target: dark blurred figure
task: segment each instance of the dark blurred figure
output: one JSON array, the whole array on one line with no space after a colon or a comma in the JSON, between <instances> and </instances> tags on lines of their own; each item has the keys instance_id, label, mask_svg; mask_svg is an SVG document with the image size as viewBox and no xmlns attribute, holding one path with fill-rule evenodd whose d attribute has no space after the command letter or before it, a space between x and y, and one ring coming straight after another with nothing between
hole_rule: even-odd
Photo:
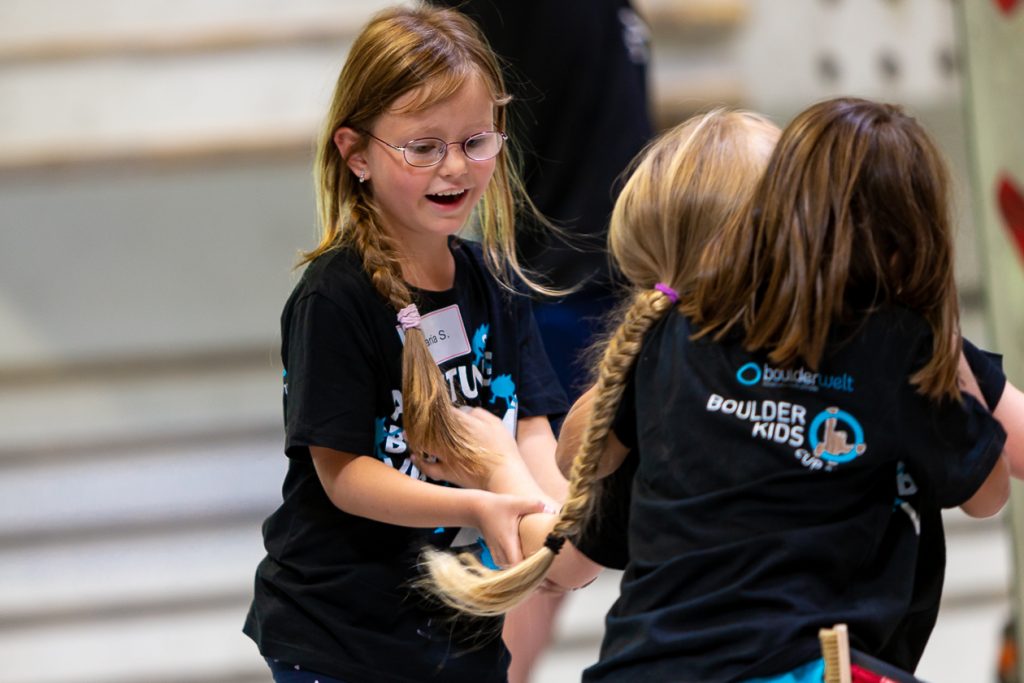
<instances>
[{"instance_id":1,"label":"dark blurred figure","mask_svg":"<svg viewBox=\"0 0 1024 683\"><path fill-rule=\"evenodd\" d=\"M479 23L496 53L506 61L508 86L514 97L510 110L511 146L521 151L527 192L539 210L566 233L562 237L541 226L521 225L516 239L523 263L561 289L581 285L578 291L558 301L536 302L535 313L547 352L571 401L579 395L587 371L578 356L588 346L601 317L615 301L606 248L607 222L619 188L618 177L652 135L647 86L648 29L627 0L432 0L459 9Z\"/></svg>"},{"instance_id":2,"label":"dark blurred figure","mask_svg":"<svg viewBox=\"0 0 1024 683\"><path fill-rule=\"evenodd\" d=\"M514 98L510 107L510 146L520 151L526 190L540 212L562 230L560 235L541 225L517 225L517 246L523 264L560 289L580 288L557 301L536 301L533 308L547 352L570 399L574 401L585 387L588 371L582 355L600 329L604 315L617 302L606 250L607 225L620 185L618 178L653 134L647 88L649 31L628 0L430 0L436 4L455 7L476 21L506 67L506 82ZM507 616L503 636L512 656L509 683L525 683L549 639L562 595L539 592Z\"/></svg>"}]
</instances>

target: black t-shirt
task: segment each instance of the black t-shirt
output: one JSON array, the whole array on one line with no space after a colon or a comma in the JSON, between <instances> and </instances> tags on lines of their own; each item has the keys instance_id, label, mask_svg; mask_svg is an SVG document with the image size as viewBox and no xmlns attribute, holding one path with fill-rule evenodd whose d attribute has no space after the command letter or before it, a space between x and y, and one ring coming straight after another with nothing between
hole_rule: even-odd
<instances>
[{"instance_id":1,"label":"black t-shirt","mask_svg":"<svg viewBox=\"0 0 1024 683\"><path fill-rule=\"evenodd\" d=\"M637 468L628 522L630 562L623 577L620 596L608 615L600 661L584 673L586 681L680 680L714 683L782 673L819 655L818 628L842 621L849 624L855 647L877 657L904 622L915 596L921 527L939 508L960 505L977 490L1001 452L1006 435L988 412L973 400L933 402L918 394L908 379L931 352L930 330L922 319L902 310L876 314L823 361L820 371L774 367L763 355L746 353L738 339L717 343L690 340L690 323L677 313L668 315L648 334L634 371ZM629 425L614 424L615 434L630 432Z\"/></svg>"},{"instance_id":2,"label":"black t-shirt","mask_svg":"<svg viewBox=\"0 0 1024 683\"><path fill-rule=\"evenodd\" d=\"M457 8L479 24L495 52L506 62L506 81L514 98L510 106L510 142L522 151L524 180L528 194L542 213L564 227L571 244L542 226L524 226L516 237L520 256L531 269L549 276L555 285L564 289L589 280L588 286L607 287L608 267L605 239L608 221L617 191L616 180L653 134L649 113L647 85L648 44L647 28L626 0L430 0L435 4Z\"/></svg>"},{"instance_id":3,"label":"black t-shirt","mask_svg":"<svg viewBox=\"0 0 1024 683\"><path fill-rule=\"evenodd\" d=\"M389 525L340 511L326 496L312 464L309 447L314 445L378 459L412 477L425 479L411 463L402 428L401 363L402 343L394 312L374 290L356 254L343 248L323 255L310 264L285 306L282 316L282 357L284 365L285 450L290 459L280 507L263 523L266 556L257 569L254 601L243 630L258 643L261 653L351 682L504 681L509 657L499 637L500 620L483 620L469 628L409 589L420 551L426 546L448 547L460 531L456 528L419 529ZM527 298L505 292L486 270L477 244L453 240L450 247L455 259L455 286L446 292L414 291L428 342L456 402L488 408L513 428L517 418L564 413L566 401L542 348Z\"/></svg>"},{"instance_id":4,"label":"black t-shirt","mask_svg":"<svg viewBox=\"0 0 1024 683\"><path fill-rule=\"evenodd\" d=\"M578 550L590 559L607 568L623 570L628 562L628 515L633 478L637 465L637 455L630 451L619 468L602 481L595 514L590 517L575 544ZM976 378L987 406L993 411L1001 398L1006 382L1001 355L982 350L964 337L963 351ZM631 370L615 420L616 436L624 445L634 448L637 440L634 407L634 385ZM944 537L939 514L937 538L941 546L926 566L938 569L937 591L925 591L936 594L941 593L941 576L945 566ZM912 671L923 650L924 641L913 639L914 643L908 650L917 653L912 666L900 665ZM935 586L935 576L930 576L926 584ZM932 629L930 625L925 633L924 642ZM934 613L938 610L937 596L934 602ZM934 525L922 525L927 532ZM899 661L910 661L909 657L900 657ZM930 624L934 625L934 615Z\"/></svg>"}]
</instances>

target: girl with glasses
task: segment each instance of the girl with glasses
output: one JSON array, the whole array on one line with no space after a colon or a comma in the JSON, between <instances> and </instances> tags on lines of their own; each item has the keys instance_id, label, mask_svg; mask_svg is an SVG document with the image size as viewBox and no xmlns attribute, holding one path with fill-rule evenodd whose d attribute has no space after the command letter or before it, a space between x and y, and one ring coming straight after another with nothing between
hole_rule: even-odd
<instances>
[{"instance_id":1,"label":"girl with glasses","mask_svg":"<svg viewBox=\"0 0 1024 683\"><path fill-rule=\"evenodd\" d=\"M387 10L375 16L355 40L339 77L318 147L315 174L322 239L303 259L306 269L285 306L281 322L287 469L281 506L263 524L266 556L257 569L254 599L243 630L256 641L278 681L505 681L509 657L499 637L501 620L488 619L466 626L452 620L448 609L411 590L422 548L468 547L491 566L514 564L521 556L517 527L522 517L554 506L566 483L554 464L555 441L547 417L565 412L566 401L540 343L527 299L515 289L532 285L520 270L512 244L518 185L505 149L505 106L509 100L496 59L473 24L456 11L420 6ZM493 455L477 442L453 405L483 407L506 427L521 468L511 474L505 466L499 477L516 479L515 495L465 489L428 479L417 465L439 457L464 477L483 472ZM473 219L482 237L479 246L455 236Z\"/></svg>"},{"instance_id":2,"label":"girl with glasses","mask_svg":"<svg viewBox=\"0 0 1024 683\"><path fill-rule=\"evenodd\" d=\"M549 543L514 569L462 581L449 557L435 554L431 560L435 589L453 605L476 614L500 613L543 579L562 538L576 541L594 506L595 484L621 466L631 449L637 458L629 512L629 559L618 600L608 615L600 661L583 674L586 681L678 680L806 683L823 680L818 630L836 623L848 623L859 666L905 677L885 664L902 664L907 639L921 636L907 619L936 596L923 583L935 574L917 563L934 560L937 511L958 505L971 517L995 514L1009 495L1004 429L961 383L973 380L963 364L953 277L945 166L923 128L895 106L838 98L808 108L785 129L748 201L712 236L695 264L677 235L682 217L713 196L684 192L670 173L685 155L656 145L627 183L616 205L609 238L613 254L638 291L602 358L597 384L569 412L559 446L559 462L571 463L570 493ZM712 156L696 166L698 175L715 174ZM1019 445L1007 451L1020 474Z\"/></svg>"}]
</instances>

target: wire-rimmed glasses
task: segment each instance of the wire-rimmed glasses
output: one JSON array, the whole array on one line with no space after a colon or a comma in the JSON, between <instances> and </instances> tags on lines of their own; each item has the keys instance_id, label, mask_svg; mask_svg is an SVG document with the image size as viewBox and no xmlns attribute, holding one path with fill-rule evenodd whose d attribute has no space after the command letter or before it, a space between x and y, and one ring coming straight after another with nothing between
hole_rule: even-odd
<instances>
[{"instance_id":1,"label":"wire-rimmed glasses","mask_svg":"<svg viewBox=\"0 0 1024 683\"><path fill-rule=\"evenodd\" d=\"M392 144L374 135L368 131L362 130L366 135L391 148L402 153L406 162L415 167L429 167L439 163L445 158L449 145L459 145L467 159L478 161L486 161L498 155L507 139L507 134L499 131L484 131L470 136L464 140L447 142L438 138L428 137L414 139L401 146Z\"/></svg>"}]
</instances>

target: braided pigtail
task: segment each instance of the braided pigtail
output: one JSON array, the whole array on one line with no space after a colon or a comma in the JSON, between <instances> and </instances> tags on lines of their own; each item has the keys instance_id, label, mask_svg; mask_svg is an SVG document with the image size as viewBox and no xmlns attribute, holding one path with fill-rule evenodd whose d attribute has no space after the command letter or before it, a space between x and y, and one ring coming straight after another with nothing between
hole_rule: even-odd
<instances>
[{"instance_id":1,"label":"braided pigtail","mask_svg":"<svg viewBox=\"0 0 1024 683\"><path fill-rule=\"evenodd\" d=\"M434 360L421 330L417 327L406 328L402 370L402 392L404 399L403 423L407 442L417 452L442 455L453 472L477 478L487 471L486 463L493 456L472 441L453 411L448 386Z\"/></svg>"},{"instance_id":2,"label":"braided pigtail","mask_svg":"<svg viewBox=\"0 0 1024 683\"><path fill-rule=\"evenodd\" d=\"M610 427L620 402L629 372L639 352L644 335L678 300L674 290L659 284L656 289L646 290L639 293L606 347L600 363L592 411L570 473L568 497L543 547L515 566L498 571L488 569L469 553L456 556L448 552L429 550L424 555L426 575L419 585L453 608L475 615L492 616L505 613L524 600L544 579L564 541L578 537L594 507L598 480L597 473Z\"/></svg>"},{"instance_id":3,"label":"braided pigtail","mask_svg":"<svg viewBox=\"0 0 1024 683\"><path fill-rule=\"evenodd\" d=\"M402 278L397 252L387 234L376 225L375 214L368 202L356 202L352 211L352 240L375 289L399 315L399 320L404 332L402 367L403 423L407 443L413 451L444 456L448 465L455 472L475 477L485 472L487 460L492 456L468 438L465 429L453 413L449 389L418 325L418 318L410 290ZM409 319L410 308L416 319Z\"/></svg>"}]
</instances>

